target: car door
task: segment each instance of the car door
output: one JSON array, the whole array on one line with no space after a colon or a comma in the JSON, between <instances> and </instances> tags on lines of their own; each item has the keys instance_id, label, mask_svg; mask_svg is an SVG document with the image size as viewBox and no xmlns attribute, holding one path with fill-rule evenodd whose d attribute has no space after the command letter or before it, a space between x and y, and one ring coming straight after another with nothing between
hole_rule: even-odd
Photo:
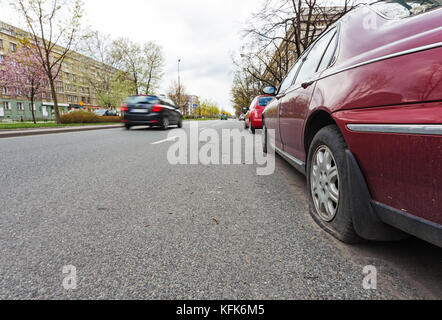
<instances>
[{"instance_id":1,"label":"car door","mask_svg":"<svg viewBox=\"0 0 442 320\"><path fill-rule=\"evenodd\" d=\"M282 150L283 148L280 129L280 114L281 100L285 95L287 90L293 82L299 68L300 63L296 62L294 66L290 70L283 81L280 86L275 100L268 105L265 111L265 122L266 128L275 130L275 146Z\"/></svg>"},{"instance_id":2,"label":"car door","mask_svg":"<svg viewBox=\"0 0 442 320\"><path fill-rule=\"evenodd\" d=\"M322 71L319 66L323 66L322 60L329 48L335 47L333 40L336 39L336 28L333 28L317 40L313 45L298 61L295 65L300 65L299 70L291 86L279 97L280 101L280 107L279 111L280 117L280 127L281 139L284 151L301 162L306 163L306 153L304 149L304 142L303 129L305 120L316 83L316 81ZM332 46L329 45L333 42Z\"/></svg>"}]
</instances>

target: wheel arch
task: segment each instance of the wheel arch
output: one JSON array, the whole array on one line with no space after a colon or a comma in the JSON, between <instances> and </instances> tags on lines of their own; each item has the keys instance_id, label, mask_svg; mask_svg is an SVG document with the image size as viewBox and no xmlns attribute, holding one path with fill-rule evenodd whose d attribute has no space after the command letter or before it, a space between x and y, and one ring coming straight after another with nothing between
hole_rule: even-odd
<instances>
[{"instance_id":1,"label":"wheel arch","mask_svg":"<svg viewBox=\"0 0 442 320\"><path fill-rule=\"evenodd\" d=\"M308 119L305 126L304 135L304 144L305 154L308 156L310 145L313 139L318 132L323 128L330 125L335 125L339 128L336 122L330 113L322 109L321 109L312 113Z\"/></svg>"}]
</instances>

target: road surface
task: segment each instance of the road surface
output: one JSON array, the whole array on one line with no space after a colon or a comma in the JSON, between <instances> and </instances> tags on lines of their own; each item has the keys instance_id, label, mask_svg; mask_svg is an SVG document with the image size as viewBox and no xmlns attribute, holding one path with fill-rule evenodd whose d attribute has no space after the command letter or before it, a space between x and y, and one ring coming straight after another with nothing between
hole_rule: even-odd
<instances>
[{"instance_id":1,"label":"road surface","mask_svg":"<svg viewBox=\"0 0 442 320\"><path fill-rule=\"evenodd\" d=\"M169 132L153 129L138 128L128 131L121 129L1 139L0 144L1 155L0 230L0 299L442 299L442 250L415 238L399 243L367 243L355 246L342 244L321 230L309 216L305 178L277 156L275 174L267 176L257 176L255 165L170 165L166 156L172 141L165 141ZM208 121L199 123L200 129L211 128L215 130L241 128L244 124L236 121ZM368 264L377 268L377 290L363 289L364 268ZM63 274L63 266L74 266L76 271L76 290L66 290L63 284L74 273ZM184 129L188 131L191 123L185 122Z\"/></svg>"}]
</instances>

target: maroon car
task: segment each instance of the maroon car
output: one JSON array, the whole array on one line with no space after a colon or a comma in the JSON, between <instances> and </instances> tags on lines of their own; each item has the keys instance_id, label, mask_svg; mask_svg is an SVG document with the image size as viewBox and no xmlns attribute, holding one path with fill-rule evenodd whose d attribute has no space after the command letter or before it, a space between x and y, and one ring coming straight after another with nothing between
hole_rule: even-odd
<instances>
[{"instance_id":1,"label":"maroon car","mask_svg":"<svg viewBox=\"0 0 442 320\"><path fill-rule=\"evenodd\" d=\"M344 242L353 243L363 239L377 241L400 240L410 234L442 247L442 8L442 0L388 0L362 6L350 12L317 39L296 62L278 89L267 87L262 91L277 96L263 112L264 140L268 140L269 128L275 131L275 145L271 146L283 157L307 176L310 198L310 212L316 222L324 229Z\"/></svg>"}]
</instances>

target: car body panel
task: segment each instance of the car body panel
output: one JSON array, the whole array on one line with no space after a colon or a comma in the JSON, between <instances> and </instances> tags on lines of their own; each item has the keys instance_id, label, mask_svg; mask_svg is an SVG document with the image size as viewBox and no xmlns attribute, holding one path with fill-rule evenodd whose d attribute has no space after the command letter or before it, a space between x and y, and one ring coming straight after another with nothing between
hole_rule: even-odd
<instances>
[{"instance_id":1,"label":"car body panel","mask_svg":"<svg viewBox=\"0 0 442 320\"><path fill-rule=\"evenodd\" d=\"M439 122L442 131L442 102L427 103L388 107L351 110L336 112L333 116L340 128L349 148L356 157L367 181L373 200L399 210L442 225L442 136L434 134L423 134L413 133L413 126L404 126L412 129L410 133L403 133L387 132L383 127L375 128L379 132L358 132L350 130L347 126L351 124L370 124L377 125L384 124L401 125L409 123L434 125Z\"/></svg>"}]
</instances>

